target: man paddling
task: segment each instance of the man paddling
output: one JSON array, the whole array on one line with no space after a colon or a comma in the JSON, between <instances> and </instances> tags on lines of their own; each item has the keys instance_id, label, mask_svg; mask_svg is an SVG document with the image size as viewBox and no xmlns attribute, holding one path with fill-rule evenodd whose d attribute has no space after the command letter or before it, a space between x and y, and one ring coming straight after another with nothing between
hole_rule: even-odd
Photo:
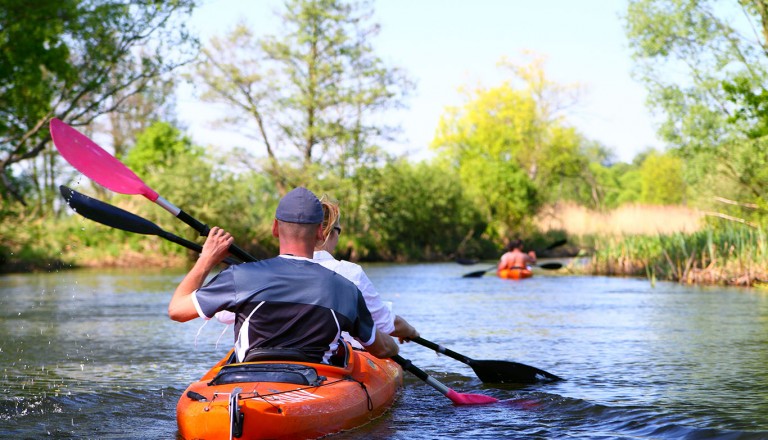
<instances>
[{"instance_id":1,"label":"man paddling","mask_svg":"<svg viewBox=\"0 0 768 440\"><path fill-rule=\"evenodd\" d=\"M273 223L272 234L280 240L280 255L270 259L231 266L218 274L205 287L203 284L210 271L226 257L233 239L229 233L217 227L211 229L198 260L176 289L169 304L169 315L172 320L183 322L199 317L209 319L222 309L236 313L235 328L235 349L237 360L241 362L259 358L265 354L278 358L328 363L337 348L341 331L347 331L375 356L385 358L398 354L399 347L392 337L376 329L361 292L356 286L341 276L311 261L316 241L322 238L323 209L317 197L309 190L299 187L286 194L279 203Z\"/></svg>"},{"instance_id":2,"label":"man paddling","mask_svg":"<svg viewBox=\"0 0 768 440\"><path fill-rule=\"evenodd\" d=\"M513 269L528 269L530 265L536 264L536 254L533 250L527 253L523 252L523 243L521 239L517 238L509 243L507 252L501 256L498 266L498 270Z\"/></svg>"}]
</instances>

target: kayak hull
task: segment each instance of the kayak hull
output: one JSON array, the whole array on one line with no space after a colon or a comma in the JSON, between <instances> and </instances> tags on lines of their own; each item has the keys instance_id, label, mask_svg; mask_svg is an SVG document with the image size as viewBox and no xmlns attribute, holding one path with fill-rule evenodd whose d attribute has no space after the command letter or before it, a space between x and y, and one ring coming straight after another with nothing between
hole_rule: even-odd
<instances>
[{"instance_id":1,"label":"kayak hull","mask_svg":"<svg viewBox=\"0 0 768 440\"><path fill-rule=\"evenodd\" d=\"M191 384L180 398L177 407L177 420L180 436L185 439L309 439L359 427L382 415L393 403L402 387L403 373L399 365L388 359L379 359L364 351L350 350L346 367L300 362L269 361L228 364L229 355L220 361L198 381ZM284 383L285 370L317 371L310 383ZM229 409L235 406L239 409L233 416ZM269 381L247 381L264 377ZM233 394L238 395L232 406ZM232 432L241 434L230 437ZM288 376L296 376L290 371Z\"/></svg>"},{"instance_id":2,"label":"kayak hull","mask_svg":"<svg viewBox=\"0 0 768 440\"><path fill-rule=\"evenodd\" d=\"M533 275L532 271L528 269L523 269L516 268L512 269L502 269L497 271L498 277L505 279L513 279L518 280L532 277Z\"/></svg>"}]
</instances>

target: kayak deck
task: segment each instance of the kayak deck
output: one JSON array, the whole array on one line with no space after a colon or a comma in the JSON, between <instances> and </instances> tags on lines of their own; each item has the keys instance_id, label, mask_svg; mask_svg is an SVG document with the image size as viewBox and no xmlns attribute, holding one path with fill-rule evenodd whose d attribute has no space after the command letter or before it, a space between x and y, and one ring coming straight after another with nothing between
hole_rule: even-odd
<instances>
[{"instance_id":1,"label":"kayak deck","mask_svg":"<svg viewBox=\"0 0 768 440\"><path fill-rule=\"evenodd\" d=\"M230 364L231 354L220 361L199 380L191 384L180 398L177 407L177 421L181 437L187 439L301 439L314 438L361 426L382 415L394 401L402 386L403 372L399 365L388 359L379 359L361 350L349 350L346 367L313 363L282 361L262 361Z\"/></svg>"}]
</instances>

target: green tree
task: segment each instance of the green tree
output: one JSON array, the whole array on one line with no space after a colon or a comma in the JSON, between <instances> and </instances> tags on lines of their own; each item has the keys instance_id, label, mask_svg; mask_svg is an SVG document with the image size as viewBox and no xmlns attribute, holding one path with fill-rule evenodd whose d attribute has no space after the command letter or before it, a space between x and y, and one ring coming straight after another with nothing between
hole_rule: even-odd
<instances>
[{"instance_id":1,"label":"green tree","mask_svg":"<svg viewBox=\"0 0 768 440\"><path fill-rule=\"evenodd\" d=\"M518 67L505 62L504 66L513 72L513 78L497 87L486 89L481 88L468 95L467 101L462 108L449 108L441 119L437 135L432 144L444 166L458 173L463 187L473 202L484 214L490 236L498 240L525 227L525 221L533 215L543 201L558 194L557 188L565 179L580 177L588 161L581 150L583 140L573 128L566 125L559 112L572 98L571 89L554 84L545 78L541 60L536 60L527 66Z\"/></svg>"},{"instance_id":2,"label":"green tree","mask_svg":"<svg viewBox=\"0 0 768 440\"><path fill-rule=\"evenodd\" d=\"M682 163L681 159L670 154L660 154L652 150L646 157L639 169L640 183L640 202L657 205L674 205L682 203L685 198L685 184L683 180Z\"/></svg>"},{"instance_id":3,"label":"green tree","mask_svg":"<svg viewBox=\"0 0 768 440\"><path fill-rule=\"evenodd\" d=\"M124 163L138 174L154 189L167 198L187 210L203 222L224 227L234 235L240 244L262 256L271 255L277 250L271 236L271 222L277 202L276 189L269 179L239 165L232 157L219 157L192 143L189 137L168 122L156 122L137 137L135 146L131 148L124 159ZM160 224L167 223L168 214L154 204L136 203L130 209ZM194 234L190 229L176 221L170 228L179 230L179 234L186 235Z\"/></svg>"},{"instance_id":4,"label":"green tree","mask_svg":"<svg viewBox=\"0 0 768 440\"><path fill-rule=\"evenodd\" d=\"M0 5L0 181L4 203L14 200L25 204L29 189L50 189L56 169L55 155L46 155L39 164L34 161L49 144L48 119L57 117L75 126L87 126L99 115L120 109L128 98L143 91L152 80L167 73L194 57L195 44L185 30L182 22L175 20L180 14L189 13L194 5L193 0L177 0L165 2L139 2L88 0L43 0L32 4L11 0L1 0ZM44 185L33 180L48 176Z\"/></svg>"},{"instance_id":5,"label":"green tree","mask_svg":"<svg viewBox=\"0 0 768 440\"><path fill-rule=\"evenodd\" d=\"M367 220L357 257L375 257L398 261L413 260L430 260L441 259L448 255L453 255L465 245L466 240L473 230L482 230L485 226L479 213L464 195L458 177L453 173L447 173L439 165L423 163L412 164L404 160L399 160L372 171L362 205L366 207ZM339 250L345 252L342 240Z\"/></svg>"},{"instance_id":6,"label":"green tree","mask_svg":"<svg viewBox=\"0 0 768 440\"><path fill-rule=\"evenodd\" d=\"M124 160L125 165L139 175L149 175L161 171L164 166L181 156L186 155L198 158L202 156L202 148L193 146L190 138L183 135L177 128L166 122L155 122L138 136L134 147L130 149Z\"/></svg>"},{"instance_id":7,"label":"green tree","mask_svg":"<svg viewBox=\"0 0 768 440\"><path fill-rule=\"evenodd\" d=\"M765 84L768 80L765 50L768 32L765 1L759 0L742 0L726 3L707 0L630 0L627 15L627 32L636 63L637 74L649 90L649 103L665 117L659 131L663 138L676 148L684 162L686 180L697 187L696 193L703 195L717 195L765 203L768 185L768 175L765 171L768 154L768 142L763 141L766 124Z\"/></svg>"},{"instance_id":8,"label":"green tree","mask_svg":"<svg viewBox=\"0 0 768 440\"><path fill-rule=\"evenodd\" d=\"M286 187L312 182L312 176L329 170L342 176L354 174L355 168L376 160L375 141L392 134L392 128L384 125L377 116L377 112L400 104L412 85L399 69L389 67L374 53L371 41L378 31L378 25L368 23L373 12L366 4L345 2L341 0L287 0L281 17L285 31L281 36L268 36L259 40L243 25L238 26L224 39L214 38L204 50L204 60L197 66L196 77L205 87L204 100L226 104L234 111L223 122L250 133L264 149L267 158L266 169L283 192Z\"/></svg>"}]
</instances>

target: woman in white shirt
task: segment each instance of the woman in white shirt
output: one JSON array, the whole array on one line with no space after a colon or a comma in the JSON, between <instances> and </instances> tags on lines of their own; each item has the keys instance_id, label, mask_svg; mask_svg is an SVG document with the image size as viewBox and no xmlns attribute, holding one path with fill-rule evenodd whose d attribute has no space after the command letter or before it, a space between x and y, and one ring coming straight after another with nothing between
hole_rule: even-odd
<instances>
[{"instance_id":1,"label":"woman in white shirt","mask_svg":"<svg viewBox=\"0 0 768 440\"><path fill-rule=\"evenodd\" d=\"M401 343L419 336L419 332L403 318L393 313L390 307L383 301L360 265L347 261L335 259L332 254L336 247L341 233L340 220L340 212L338 204L323 196L321 200L324 214L323 227L323 240L316 243L313 261L343 276L354 283L363 294L367 306L378 329L383 332L399 339Z\"/></svg>"}]
</instances>

